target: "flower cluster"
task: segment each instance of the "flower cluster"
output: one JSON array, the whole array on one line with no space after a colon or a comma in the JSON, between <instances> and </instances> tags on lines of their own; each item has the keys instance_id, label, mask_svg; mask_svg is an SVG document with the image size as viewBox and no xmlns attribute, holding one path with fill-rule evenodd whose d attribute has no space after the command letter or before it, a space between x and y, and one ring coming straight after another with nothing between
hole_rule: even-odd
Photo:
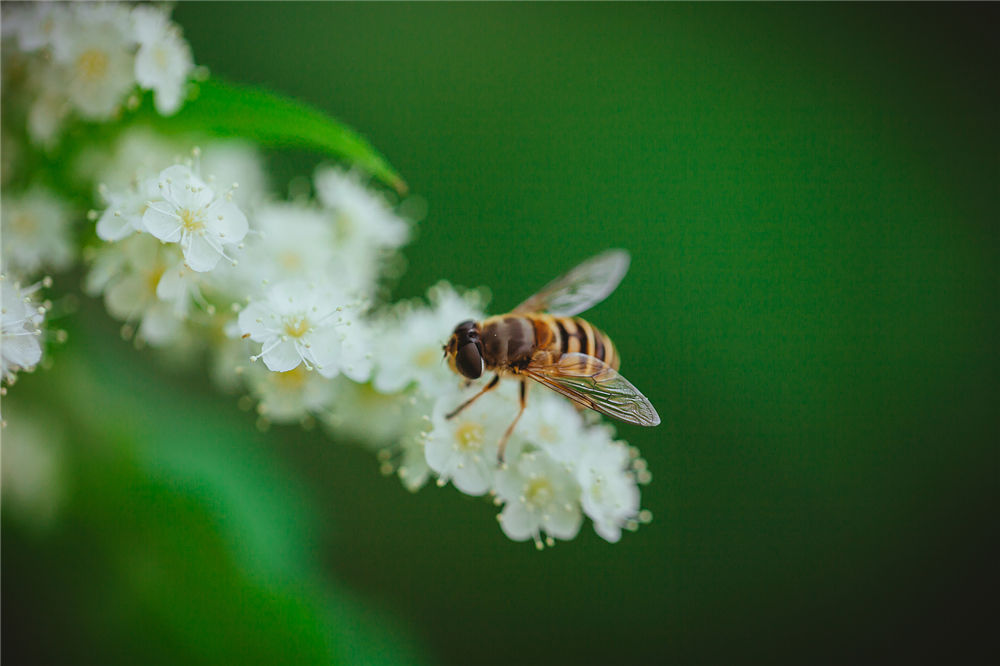
<instances>
[{"instance_id":1,"label":"flower cluster","mask_svg":"<svg viewBox=\"0 0 1000 666\"><path fill-rule=\"evenodd\" d=\"M29 91L30 106L26 111L29 134L37 143L49 145L55 142L64 123L72 113L86 121L104 121L112 118L137 89L153 91L155 105L160 114L168 115L177 111L183 103L186 82L194 67L190 49L164 7L147 5L39 2L19 4L5 3L3 15L3 39L15 42L10 55L5 54L5 76L16 77Z\"/></svg>"},{"instance_id":2,"label":"flower cluster","mask_svg":"<svg viewBox=\"0 0 1000 666\"><path fill-rule=\"evenodd\" d=\"M355 440L374 449L385 473L395 473L409 490L417 490L433 479L469 495L492 497L503 532L512 539L543 545L576 537L586 515L600 536L612 542L650 516L640 509L639 485L650 479L643 460L592 413L583 413L552 392L533 388L527 408L507 444L504 464L497 464L498 444L517 413L516 382L507 382L451 419L446 416L476 391L442 362L442 344L459 321L484 318L484 294L439 283L429 290L427 300L385 304L381 285L411 234L411 226L387 196L372 189L360 173L335 166L319 166L311 182L313 194L283 200L273 195L258 150L245 142L212 140L193 150L190 137L166 137L137 122L96 144L69 151L62 176L84 194L61 196L39 179L24 179L17 166L27 150L45 152L72 114L86 121L108 121L141 90L153 90L156 111L165 116L179 109L193 64L189 48L164 9L152 5L78 4L3 5L4 87L19 86L23 123L3 116L2 371L4 383L41 362L47 301L38 302L39 290L51 284L45 273L69 269L83 253L89 264L83 290L103 301L109 314L123 323L122 333L140 344L170 352L173 359L208 359L214 381L257 411L260 423L319 423L339 439ZM99 202L87 217L81 212Z\"/></svg>"}]
</instances>

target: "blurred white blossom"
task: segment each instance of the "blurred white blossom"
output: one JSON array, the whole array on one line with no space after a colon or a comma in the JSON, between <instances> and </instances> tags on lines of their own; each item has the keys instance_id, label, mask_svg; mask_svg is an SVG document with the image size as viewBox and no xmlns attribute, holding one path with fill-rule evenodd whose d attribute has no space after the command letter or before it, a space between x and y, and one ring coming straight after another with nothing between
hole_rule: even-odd
<instances>
[{"instance_id":1,"label":"blurred white blossom","mask_svg":"<svg viewBox=\"0 0 1000 666\"><path fill-rule=\"evenodd\" d=\"M113 246L102 248L96 257L86 285L88 292L95 296L103 293L106 307L111 315L137 328L137 337L154 346L162 346L177 338L181 330L187 310L186 304L160 298L160 285L169 269L176 266L181 260L180 250L175 246L163 245L148 234L136 234Z\"/></svg>"},{"instance_id":2,"label":"blurred white blossom","mask_svg":"<svg viewBox=\"0 0 1000 666\"><path fill-rule=\"evenodd\" d=\"M69 205L47 188L36 185L21 193L4 191L2 198L2 256L5 269L21 276L33 276L42 271L58 271L68 268L75 256L72 234L73 212Z\"/></svg>"},{"instance_id":3,"label":"blurred white blossom","mask_svg":"<svg viewBox=\"0 0 1000 666\"><path fill-rule=\"evenodd\" d=\"M134 49L136 42L127 5L115 3L102 4L81 3L68 5L54 17L53 39L50 44L54 61L65 83L65 92L71 104L83 118L90 120L102 120L110 118L134 86Z\"/></svg>"},{"instance_id":4,"label":"blurred white blossom","mask_svg":"<svg viewBox=\"0 0 1000 666\"><path fill-rule=\"evenodd\" d=\"M466 320L483 318L481 296L476 292L460 293L449 285L442 283L431 288L428 293L430 307L414 303L400 303L379 322L380 334L375 341L376 368L373 381L375 388L382 392L393 393L415 384L420 391L434 396L460 382L443 361L443 345L457 324Z\"/></svg>"},{"instance_id":5,"label":"blurred white blossom","mask_svg":"<svg viewBox=\"0 0 1000 666\"><path fill-rule=\"evenodd\" d=\"M139 46L135 59L134 75L142 87L154 91L156 108L162 115L171 115L179 109L183 100L184 88L188 77L194 66L190 48L181 36L177 27L169 21L164 13L149 5L139 5L131 11L135 33Z\"/></svg>"},{"instance_id":6,"label":"blurred white blossom","mask_svg":"<svg viewBox=\"0 0 1000 666\"><path fill-rule=\"evenodd\" d=\"M45 308L34 301L32 296L40 288L40 284L25 288L13 281L6 274L0 274L0 328L2 335L0 342L0 356L2 360L0 371L3 381L9 384L15 380L18 371L31 371L39 362L42 356L42 348L40 340L45 313Z\"/></svg>"},{"instance_id":7,"label":"blurred white blossom","mask_svg":"<svg viewBox=\"0 0 1000 666\"><path fill-rule=\"evenodd\" d=\"M17 55L26 71L26 88L32 100L27 111L28 129L33 140L47 147L54 145L67 118L75 112L83 120L100 122L114 119L138 89L153 90L156 110L165 116L176 112L183 102L186 83L194 67L190 48L181 35L179 27L169 19L169 6L144 4L134 8L124 3L79 2L75 3L40 2L36 3L4 3L2 19L4 41L13 40Z\"/></svg>"},{"instance_id":8,"label":"blurred white blossom","mask_svg":"<svg viewBox=\"0 0 1000 666\"><path fill-rule=\"evenodd\" d=\"M59 510L65 499L66 490L65 443L65 434L56 418L18 402L14 416L3 422L2 497L5 523L13 517L36 529L48 527L57 519Z\"/></svg>"}]
</instances>

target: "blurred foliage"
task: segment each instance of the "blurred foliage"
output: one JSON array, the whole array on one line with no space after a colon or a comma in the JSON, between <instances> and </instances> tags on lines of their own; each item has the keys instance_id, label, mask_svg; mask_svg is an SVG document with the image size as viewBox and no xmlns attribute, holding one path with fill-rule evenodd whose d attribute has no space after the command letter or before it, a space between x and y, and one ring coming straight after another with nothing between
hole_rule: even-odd
<instances>
[{"instance_id":1,"label":"blurred foliage","mask_svg":"<svg viewBox=\"0 0 1000 666\"><path fill-rule=\"evenodd\" d=\"M486 504L434 486L411 496L393 479L380 479L372 455L295 427L254 433L251 418L206 385L204 371L178 372L119 341L97 305L86 304L52 368L19 382L14 398L42 406L68 432L65 454L75 487L58 522L39 534L4 514L4 656L16 662L99 654L99 661L225 661L258 654L261 661L398 661L415 654L407 635L421 635L435 659L447 663L984 662L996 652L986 641L995 619L998 499L997 340L998 175L996 6L255 4L197 3L175 9L199 61L216 75L288 94L363 130L430 205L396 296L416 296L438 279L491 287L501 312L575 262L608 246L632 250L632 270L616 294L588 314L621 348L624 373L649 396L665 421L655 430L621 427L621 434L643 451L655 478L642 497L655 521L612 547L590 533L543 553L503 538ZM277 184L313 170L317 155L285 152L271 157Z\"/></svg>"},{"instance_id":2,"label":"blurred foliage","mask_svg":"<svg viewBox=\"0 0 1000 666\"><path fill-rule=\"evenodd\" d=\"M11 433L19 434L21 418L43 424L59 471L39 493L57 493L55 515L40 526L31 512L3 512L4 659L13 663L413 663L417 657L412 643L392 619L360 602L321 572L317 550L324 528L305 494L295 485L269 440L254 429L251 421L204 386L204 400L155 360L127 361L136 351L119 338L97 303L87 302L66 321L72 346L56 352L51 368L34 376L24 376L4 405Z\"/></svg>"},{"instance_id":3,"label":"blurred foliage","mask_svg":"<svg viewBox=\"0 0 1000 666\"><path fill-rule=\"evenodd\" d=\"M307 148L332 157L342 159L401 191L405 191L405 185L400 177L376 150L353 131L322 112L308 105L262 89L228 83L213 77L197 83L195 98L173 117L165 118L149 114L158 124L171 131L182 130L219 136L235 136L251 140L263 146Z\"/></svg>"}]
</instances>

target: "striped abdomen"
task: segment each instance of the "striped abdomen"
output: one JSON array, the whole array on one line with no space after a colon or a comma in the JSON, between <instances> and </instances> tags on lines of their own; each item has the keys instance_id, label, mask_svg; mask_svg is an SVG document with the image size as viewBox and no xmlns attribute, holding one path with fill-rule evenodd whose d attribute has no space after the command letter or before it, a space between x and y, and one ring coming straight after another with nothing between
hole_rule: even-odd
<instances>
[{"instance_id":1,"label":"striped abdomen","mask_svg":"<svg viewBox=\"0 0 1000 666\"><path fill-rule=\"evenodd\" d=\"M530 314L526 315L501 315L488 318L479 325L483 348L483 356L487 369L494 370L508 368L528 363L538 351L547 351L555 353L581 353L598 358L617 370L619 366L619 358L615 347L610 338L583 319L572 317L558 317L546 314Z\"/></svg>"},{"instance_id":2,"label":"striped abdomen","mask_svg":"<svg viewBox=\"0 0 1000 666\"><path fill-rule=\"evenodd\" d=\"M586 321L577 317L561 317L545 314L533 314L526 317L533 322L538 348L554 352L569 353L581 353L597 358L617 370L620 362L616 348L608 336Z\"/></svg>"}]
</instances>

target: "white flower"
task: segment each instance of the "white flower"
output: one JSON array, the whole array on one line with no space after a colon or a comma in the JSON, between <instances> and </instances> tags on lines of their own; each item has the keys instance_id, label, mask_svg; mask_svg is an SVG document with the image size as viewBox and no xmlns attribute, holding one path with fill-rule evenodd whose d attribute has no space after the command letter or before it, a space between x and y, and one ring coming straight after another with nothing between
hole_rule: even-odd
<instances>
[{"instance_id":1,"label":"white flower","mask_svg":"<svg viewBox=\"0 0 1000 666\"><path fill-rule=\"evenodd\" d=\"M159 200L160 190L155 179L148 178L135 183L123 192L113 192L104 188L103 193L109 205L97 221L96 232L99 238L106 241L119 241L135 232L141 232L146 230L143 217L151 202Z\"/></svg>"},{"instance_id":2,"label":"white flower","mask_svg":"<svg viewBox=\"0 0 1000 666\"><path fill-rule=\"evenodd\" d=\"M570 401L547 389L540 386L534 386L529 383L528 405L515 431L515 436L545 451L552 459L565 464L574 464L579 460L585 439L594 435L585 427L582 414Z\"/></svg>"},{"instance_id":3,"label":"white flower","mask_svg":"<svg viewBox=\"0 0 1000 666\"><path fill-rule=\"evenodd\" d=\"M192 144L188 138L178 139L164 135L143 124L136 124L122 131L111 148L103 144L84 149L73 164L73 171L78 178L101 184L107 191L122 192L151 177L155 179L165 165L180 164L192 154ZM200 145L200 167L197 172L206 176L202 179L214 188L227 188L236 183L240 186L232 192L233 201L241 208L267 195L269 187L259 151L251 144L240 140L216 140Z\"/></svg>"},{"instance_id":4,"label":"white flower","mask_svg":"<svg viewBox=\"0 0 1000 666\"><path fill-rule=\"evenodd\" d=\"M225 195L219 196L187 166L176 165L166 169L159 174L158 183L162 199L150 202L142 218L144 225L150 233L164 242L180 244L187 265L193 270L201 272L208 271L215 267L221 256L233 261L226 253L227 249L241 243L248 230L247 219L241 210Z\"/></svg>"},{"instance_id":5,"label":"white flower","mask_svg":"<svg viewBox=\"0 0 1000 666\"><path fill-rule=\"evenodd\" d=\"M217 140L204 145L201 151L201 173L205 174L209 183L221 187L239 186L232 192L234 202L241 207L254 205L268 198L270 186L259 149L254 144L241 140L232 139L228 140Z\"/></svg>"},{"instance_id":6,"label":"white flower","mask_svg":"<svg viewBox=\"0 0 1000 666\"><path fill-rule=\"evenodd\" d=\"M536 450L522 454L513 464L498 472L496 479L497 495L507 503L499 517L502 530L509 538L519 541L533 539L537 547L542 548L542 530L548 535L548 544L552 545L551 537L567 540L575 537L583 520L579 505L580 487L565 465L556 462L543 451Z\"/></svg>"},{"instance_id":7,"label":"white flower","mask_svg":"<svg viewBox=\"0 0 1000 666\"><path fill-rule=\"evenodd\" d=\"M187 143L185 147L141 123L123 130L111 146L103 144L85 146L72 165L74 176L81 180L94 182L98 187L98 193L104 196L103 190L114 192L122 192L149 178L154 179L165 166L180 163L185 155L190 153L191 144Z\"/></svg>"},{"instance_id":8,"label":"white flower","mask_svg":"<svg viewBox=\"0 0 1000 666\"><path fill-rule=\"evenodd\" d=\"M404 436L420 432L419 423L429 410L422 405L418 408L410 395L401 393L388 395L375 391L369 383L355 382L345 377L337 377L332 380L337 388L336 400L325 420L331 431L341 436L356 440L360 443L375 449L380 449L393 446Z\"/></svg>"},{"instance_id":9,"label":"white flower","mask_svg":"<svg viewBox=\"0 0 1000 666\"><path fill-rule=\"evenodd\" d=\"M380 333L375 340L375 352L376 368L373 382L377 390L389 393L397 392L414 383L424 392L434 396L456 384L459 378L443 361L443 347L457 324L470 319L478 320L483 318L479 295L474 292L460 294L444 282L429 289L430 308L411 304L402 304L380 325Z\"/></svg>"},{"instance_id":10,"label":"white flower","mask_svg":"<svg viewBox=\"0 0 1000 666\"><path fill-rule=\"evenodd\" d=\"M254 363L245 375L250 391L259 401L257 408L258 413L272 422L281 423L295 422L309 415L328 411L338 390L332 380L313 372L309 372L301 365L286 372L272 372Z\"/></svg>"},{"instance_id":11,"label":"white flower","mask_svg":"<svg viewBox=\"0 0 1000 666\"><path fill-rule=\"evenodd\" d=\"M318 210L298 203L270 202L256 208L254 212L255 233L247 237L242 258L238 266L220 271L220 279L231 284L230 290L254 291L262 284L275 283L285 280L313 280L324 276L346 291L344 282L339 279L337 254L333 232L328 220Z\"/></svg>"},{"instance_id":12,"label":"white flower","mask_svg":"<svg viewBox=\"0 0 1000 666\"><path fill-rule=\"evenodd\" d=\"M73 245L71 235L72 213L67 204L47 189L35 186L22 194L9 194L5 190L2 200L2 229L3 261L6 268L19 275L32 275L44 270L62 270L69 267L74 257Z\"/></svg>"},{"instance_id":13,"label":"white flower","mask_svg":"<svg viewBox=\"0 0 1000 666\"><path fill-rule=\"evenodd\" d=\"M2 334L0 375L8 384L14 380L18 371L32 369L41 360L42 352L40 341L41 327L44 317L44 309L32 302L31 295L40 285L23 289L5 275L0 275L0 330Z\"/></svg>"},{"instance_id":14,"label":"white flower","mask_svg":"<svg viewBox=\"0 0 1000 666\"><path fill-rule=\"evenodd\" d=\"M162 300L158 293L166 275L182 261L177 246L165 246L147 234L136 234L118 243L105 247L98 254L87 280L87 291L93 295L104 293L105 305L112 316L130 323L138 321L137 337L154 346L161 346L178 340L187 311L187 301L181 301L176 293L179 289L166 288L166 296L173 296L174 300Z\"/></svg>"},{"instance_id":15,"label":"white flower","mask_svg":"<svg viewBox=\"0 0 1000 666\"><path fill-rule=\"evenodd\" d=\"M453 418L446 420L446 416L482 387L475 386L462 392L446 392L436 401L431 418L431 429L426 437L425 452L427 463L439 476L438 484L443 485L449 480L461 491L470 495L482 495L493 487L494 475L498 469L498 444L506 428L516 415L517 405L503 385L477 400ZM512 442L505 454L514 458L518 452Z\"/></svg>"},{"instance_id":16,"label":"white flower","mask_svg":"<svg viewBox=\"0 0 1000 666\"><path fill-rule=\"evenodd\" d=\"M350 331L353 314L344 299L331 290L299 282L284 282L271 287L263 299L251 301L239 316L238 323L241 333L262 344L262 350L259 356L270 370L284 373L304 363L308 369L314 368L325 377L332 377L340 372L344 358L343 343Z\"/></svg>"},{"instance_id":17,"label":"white flower","mask_svg":"<svg viewBox=\"0 0 1000 666\"><path fill-rule=\"evenodd\" d=\"M128 6L113 3L103 4L81 3L69 6L66 20L57 21L53 31L52 48L55 62L62 67L66 81L65 93L83 117L93 120L109 119L135 85L133 70L135 41L132 35Z\"/></svg>"},{"instance_id":18,"label":"white flower","mask_svg":"<svg viewBox=\"0 0 1000 666\"><path fill-rule=\"evenodd\" d=\"M640 493L634 477L630 471L631 462L628 447L619 442L611 442L602 428L591 428L580 459L576 466L576 477L582 489L581 501L584 511L593 520L595 531L604 539L613 544L621 538L621 529L639 516Z\"/></svg>"},{"instance_id":19,"label":"white flower","mask_svg":"<svg viewBox=\"0 0 1000 666\"><path fill-rule=\"evenodd\" d=\"M320 167L315 173L315 185L319 201L334 213L339 237L343 244L395 249L404 244L409 238L409 224L394 212L383 197L366 188L357 172L347 172L335 167Z\"/></svg>"},{"instance_id":20,"label":"white flower","mask_svg":"<svg viewBox=\"0 0 1000 666\"><path fill-rule=\"evenodd\" d=\"M52 417L51 413L31 408L29 403L17 402L13 409L5 408L14 413L4 422L3 439L2 492L5 525L11 517L22 520L30 528L44 528L50 525L57 516L66 494L65 471L65 432L60 419Z\"/></svg>"},{"instance_id":21,"label":"white flower","mask_svg":"<svg viewBox=\"0 0 1000 666\"><path fill-rule=\"evenodd\" d=\"M3 3L2 9L2 33L4 37L12 36L16 38L18 48L21 52L30 53L50 46L56 26L56 22L68 14L66 5L53 2L35 2L31 3Z\"/></svg>"},{"instance_id":22,"label":"white flower","mask_svg":"<svg viewBox=\"0 0 1000 666\"><path fill-rule=\"evenodd\" d=\"M183 100L186 81L194 65L189 45L182 38L176 25L170 22L165 11L148 5L139 5L131 11L139 46L135 59L135 76L141 87L154 90L156 108L163 115L171 115L179 109Z\"/></svg>"}]
</instances>

